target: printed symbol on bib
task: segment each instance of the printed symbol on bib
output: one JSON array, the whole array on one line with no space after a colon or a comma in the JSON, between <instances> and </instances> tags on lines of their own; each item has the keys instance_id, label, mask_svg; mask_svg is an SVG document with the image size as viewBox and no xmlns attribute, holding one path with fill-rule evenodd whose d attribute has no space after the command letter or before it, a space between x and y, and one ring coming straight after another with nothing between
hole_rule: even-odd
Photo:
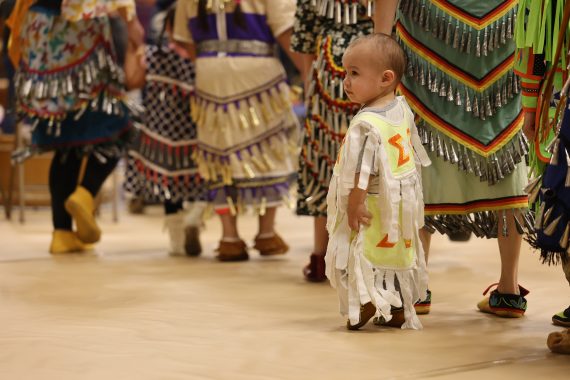
<instances>
[{"instance_id":1,"label":"printed symbol on bib","mask_svg":"<svg viewBox=\"0 0 570 380\"><path fill-rule=\"evenodd\" d=\"M407 146L403 144L403 139L401 135L400 134L396 134L388 140L390 144L396 148L399 152L398 163L398 167L399 167L407 163L410 159L410 155Z\"/></svg>"},{"instance_id":2,"label":"printed symbol on bib","mask_svg":"<svg viewBox=\"0 0 570 380\"><path fill-rule=\"evenodd\" d=\"M384 238L378 243L376 247L381 248L392 248L397 244L388 242L388 234L386 234Z\"/></svg>"}]
</instances>

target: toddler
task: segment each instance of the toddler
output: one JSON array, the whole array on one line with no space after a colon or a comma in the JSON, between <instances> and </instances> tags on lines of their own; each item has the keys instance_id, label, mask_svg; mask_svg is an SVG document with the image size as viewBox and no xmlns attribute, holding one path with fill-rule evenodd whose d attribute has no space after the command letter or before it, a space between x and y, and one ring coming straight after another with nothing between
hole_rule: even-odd
<instances>
[{"instance_id":1,"label":"toddler","mask_svg":"<svg viewBox=\"0 0 570 380\"><path fill-rule=\"evenodd\" d=\"M420 166L428 166L430 162L418 136L412 113L404 99L394 94L406 67L406 57L398 43L388 35L374 34L356 39L350 44L343 57L345 70L344 89L350 100L361 105L361 109L352 120L337 159L327 197L328 211L327 226L330 236L326 257L326 270L332 286L336 288L339 296L341 315L348 317L347 328L352 331L361 328L373 317L376 324L415 329L423 328L414 309L414 303L426 297L427 275L424 255L418 233L424 221Z\"/></svg>"}]
</instances>

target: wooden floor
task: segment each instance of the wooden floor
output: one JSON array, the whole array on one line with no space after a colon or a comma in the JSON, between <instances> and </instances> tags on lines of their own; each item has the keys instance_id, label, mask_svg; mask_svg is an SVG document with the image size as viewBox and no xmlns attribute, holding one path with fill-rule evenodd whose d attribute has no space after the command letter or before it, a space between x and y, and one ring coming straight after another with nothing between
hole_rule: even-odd
<instances>
[{"instance_id":1,"label":"wooden floor","mask_svg":"<svg viewBox=\"0 0 570 380\"><path fill-rule=\"evenodd\" d=\"M436 236L430 265L433 300L432 313L422 318L424 331L405 331L367 326L360 332L348 332L344 327L345 321L338 315L335 292L326 284L311 284L303 281L301 271L312 245L312 220L295 217L290 210L280 210L279 229L293 248L284 258L265 260L253 254L250 263L217 263L212 255L220 233L217 219L210 220L203 234L204 254L199 259L171 258L166 253L167 236L162 231L162 212L156 207L140 217L122 213L120 223L111 222L108 210L102 214L103 240L97 247L97 254L82 256L50 257L46 250L50 239L50 218L48 210L28 210L26 225L0 220L0 379L82 379L421 379L570 379L570 357L550 354L545 345L547 333L558 329L550 323L550 316L570 304L570 290L560 268L542 266L526 246L523 250L520 275L521 284L530 289L528 314L523 318L515 320L500 319L477 312L475 307L484 289L498 278L498 253L495 241L475 240L460 245ZM251 240L255 234L256 220L248 216L240 223L245 238Z\"/></svg>"}]
</instances>

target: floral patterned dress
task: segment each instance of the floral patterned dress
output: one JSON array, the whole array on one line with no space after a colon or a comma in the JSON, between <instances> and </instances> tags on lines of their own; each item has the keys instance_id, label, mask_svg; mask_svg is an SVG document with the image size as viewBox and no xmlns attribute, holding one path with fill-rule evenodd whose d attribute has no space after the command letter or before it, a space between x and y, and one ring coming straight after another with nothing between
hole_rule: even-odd
<instances>
[{"instance_id":1,"label":"floral patterned dress","mask_svg":"<svg viewBox=\"0 0 570 380\"><path fill-rule=\"evenodd\" d=\"M373 24L370 17L372 8L372 1L360 3L341 1L336 1L334 7L327 6L323 7L323 2L311 0L298 0L296 19L292 41L292 49L300 53L317 55L312 67L310 88L307 94L307 115L304 125L305 132L299 164L297 211L298 215L319 216L326 216L326 196L336 157L340 146L351 119L358 112L359 106L349 101L343 91L344 70L342 66L342 57L346 48L353 39L373 32Z\"/></svg>"}]
</instances>

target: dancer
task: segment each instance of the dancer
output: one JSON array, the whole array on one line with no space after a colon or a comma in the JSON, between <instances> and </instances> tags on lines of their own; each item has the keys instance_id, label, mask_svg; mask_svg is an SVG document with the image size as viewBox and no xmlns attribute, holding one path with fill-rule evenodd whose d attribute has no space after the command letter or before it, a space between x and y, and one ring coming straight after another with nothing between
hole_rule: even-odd
<instances>
[{"instance_id":1,"label":"dancer","mask_svg":"<svg viewBox=\"0 0 570 380\"><path fill-rule=\"evenodd\" d=\"M357 1L345 0L328 1L324 0L298 0L292 45L292 49L304 55L304 72L308 73L306 89L307 111L304 128L305 132L299 164L297 207L297 214L314 217L314 242L310 262L302 271L308 281L317 282L326 281L324 257L328 241L328 235L326 229L326 194L339 147L352 117L358 110L358 106L350 102L344 94L342 82L344 71L342 67L342 56L349 43L355 38L372 33L373 31L390 34L393 26L397 0L383 0L383 10L379 12L374 0Z\"/></svg>"},{"instance_id":2,"label":"dancer","mask_svg":"<svg viewBox=\"0 0 570 380\"><path fill-rule=\"evenodd\" d=\"M194 67L190 60L179 55L176 46L171 39L175 13L175 4L166 13L162 29L157 41L146 49L147 74L145 86L143 90L144 124L139 126L139 133L129 152L129 158L127 162L127 178L125 184L125 189L145 202L163 202L166 216L165 227L170 234L170 254L196 256L201 253L201 245L199 239L199 230L204 210L207 190L194 162L191 158L191 154L196 148L196 127L191 118L189 98L194 82ZM188 203L188 211L184 211L184 202Z\"/></svg>"},{"instance_id":3,"label":"dancer","mask_svg":"<svg viewBox=\"0 0 570 380\"><path fill-rule=\"evenodd\" d=\"M259 215L259 230L253 246L264 256L285 254L290 248L275 231L274 226L277 207L288 197L290 184L294 177L296 167L293 160L298 151L298 125L292 111L284 69L274 55L276 41L288 52L295 11L294 0L273 1L231 0L179 0L177 6L174 38L196 48L196 90L191 99L192 116L197 126L198 146L194 155L201 176L209 182L209 198L222 221L222 236L218 250L219 261L240 261L249 259L247 246L240 236L237 226L237 214L252 207Z\"/></svg>"},{"instance_id":4,"label":"dancer","mask_svg":"<svg viewBox=\"0 0 570 380\"><path fill-rule=\"evenodd\" d=\"M358 329L377 313L379 322L404 328L421 329L414 307L415 302L426 297L427 277L424 255L419 237L419 230L424 224L421 179L415 164L429 165L429 160L417 134L412 113L402 97L396 97L394 92L406 68L406 59L402 49L395 40L383 33L357 38L350 44L343 57L343 65L347 73L344 82L344 90L352 102L360 105L362 109L352 120L339 153L327 197L328 211L327 226L330 236L326 257L327 276L339 294L341 315L348 317L347 328L351 330Z\"/></svg>"},{"instance_id":5,"label":"dancer","mask_svg":"<svg viewBox=\"0 0 570 380\"><path fill-rule=\"evenodd\" d=\"M521 77L522 99L525 116L524 130L531 143L530 161L531 165L531 180L526 189L529 194L529 200L535 215L534 229L530 230L527 239L533 248L540 250L542 261L551 264L561 263L566 277L570 285L570 258L569 254L570 220L567 216L567 211L570 204L570 157L570 115L568 97L569 86L567 62L570 58L568 32L570 16L570 3L559 1L552 2L540 0L525 1L525 6L520 9L516 27L517 58L516 63L516 73ZM551 333L547 341L548 346L553 352L570 354L570 330L563 333ZM570 307L552 316L553 324L570 328Z\"/></svg>"},{"instance_id":6,"label":"dancer","mask_svg":"<svg viewBox=\"0 0 570 380\"><path fill-rule=\"evenodd\" d=\"M429 152L432 165L422 172L426 210L426 226L421 234L426 257L429 253L431 234L436 231L447 234L463 229L472 231L478 237L497 238L501 260L500 280L485 291L484 296L495 285L494 290L477 305L481 311L504 317L522 317L528 304L525 297L528 291L518 285L518 263L524 223L530 224L527 214L527 198L522 190L526 182L526 166L523 158L527 152L527 145L521 131L523 119L520 106L520 83L513 73L514 53L513 31L517 2L512 0L492 3L472 0L455 3L436 1L405 0L400 2L400 10L396 27L398 38L408 57L407 73L399 88L419 118L418 127L422 140ZM428 311L431 304L431 292L423 303Z\"/></svg>"},{"instance_id":7,"label":"dancer","mask_svg":"<svg viewBox=\"0 0 570 380\"><path fill-rule=\"evenodd\" d=\"M45 1L19 0L9 21L12 31L10 47L10 56L18 69L16 80L18 109L33 130L31 148L18 157L49 150L55 151L50 170L49 179L54 231L49 251L53 254L84 251L88 244L98 242L102 233L93 215L95 206L94 199L105 180L112 171L123 152L130 128L128 113L123 101L122 69L117 65L110 31L109 14L117 12L127 21L130 44L141 46L143 34L134 10L134 1L123 0L87 1L75 0ZM76 222L76 230L72 230L72 221Z\"/></svg>"}]
</instances>

